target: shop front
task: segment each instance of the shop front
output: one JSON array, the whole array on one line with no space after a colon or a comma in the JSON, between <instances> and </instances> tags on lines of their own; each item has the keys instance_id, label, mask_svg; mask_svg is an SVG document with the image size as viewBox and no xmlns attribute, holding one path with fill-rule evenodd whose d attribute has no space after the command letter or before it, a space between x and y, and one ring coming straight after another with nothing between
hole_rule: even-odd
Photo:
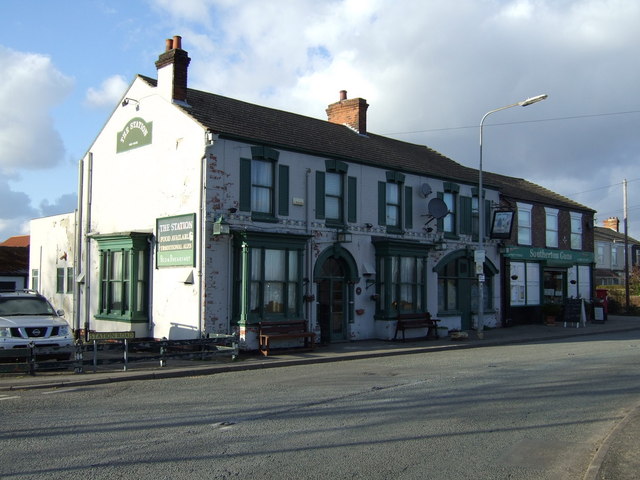
<instances>
[{"instance_id":1,"label":"shop front","mask_svg":"<svg viewBox=\"0 0 640 480\"><path fill-rule=\"evenodd\" d=\"M503 323L507 325L515 324L542 323L544 310L556 310L570 298L581 298L590 301L593 295L592 281L594 257L593 252L524 247L507 247L502 251L503 272L508 272L503 277Z\"/></svg>"}]
</instances>

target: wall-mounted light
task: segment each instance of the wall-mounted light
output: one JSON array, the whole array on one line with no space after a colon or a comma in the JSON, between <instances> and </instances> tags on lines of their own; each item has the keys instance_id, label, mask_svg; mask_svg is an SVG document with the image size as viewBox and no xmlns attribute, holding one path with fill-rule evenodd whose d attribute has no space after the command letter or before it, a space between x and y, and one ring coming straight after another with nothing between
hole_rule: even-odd
<instances>
[{"instance_id":1,"label":"wall-mounted light","mask_svg":"<svg viewBox=\"0 0 640 480\"><path fill-rule=\"evenodd\" d=\"M512 281L513 280L517 280L518 279L518 275L515 275L515 274L511 276Z\"/></svg>"},{"instance_id":2,"label":"wall-mounted light","mask_svg":"<svg viewBox=\"0 0 640 480\"><path fill-rule=\"evenodd\" d=\"M230 233L230 223L226 222L223 216L220 216L217 220L213 222L213 235L216 236L222 235L226 235Z\"/></svg>"},{"instance_id":3,"label":"wall-mounted light","mask_svg":"<svg viewBox=\"0 0 640 480\"><path fill-rule=\"evenodd\" d=\"M121 104L122 107L126 107L130 102L135 102L136 106L136 111L140 110L139 109L139 101L132 98L127 97L125 98L124 98Z\"/></svg>"},{"instance_id":4,"label":"wall-mounted light","mask_svg":"<svg viewBox=\"0 0 640 480\"><path fill-rule=\"evenodd\" d=\"M337 232L337 242L340 243L351 243L352 241L352 234L346 230L342 230Z\"/></svg>"},{"instance_id":5,"label":"wall-mounted light","mask_svg":"<svg viewBox=\"0 0 640 480\"><path fill-rule=\"evenodd\" d=\"M205 138L207 145L211 145L218 139L218 135L213 132L214 131L208 130L207 129L205 136Z\"/></svg>"},{"instance_id":6,"label":"wall-mounted light","mask_svg":"<svg viewBox=\"0 0 640 480\"><path fill-rule=\"evenodd\" d=\"M578 282L574 279L572 279L571 281L570 279L570 284L574 285Z\"/></svg>"}]
</instances>

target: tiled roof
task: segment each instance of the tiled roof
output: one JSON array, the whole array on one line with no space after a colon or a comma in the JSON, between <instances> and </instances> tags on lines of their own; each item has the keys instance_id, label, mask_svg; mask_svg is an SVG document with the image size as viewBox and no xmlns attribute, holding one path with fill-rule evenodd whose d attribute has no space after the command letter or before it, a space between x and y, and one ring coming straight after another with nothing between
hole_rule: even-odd
<instances>
[{"instance_id":1,"label":"tiled roof","mask_svg":"<svg viewBox=\"0 0 640 480\"><path fill-rule=\"evenodd\" d=\"M22 235L20 236L14 236L9 238L0 244L0 246L15 247L28 247L30 244L30 235Z\"/></svg>"},{"instance_id":2,"label":"tiled roof","mask_svg":"<svg viewBox=\"0 0 640 480\"><path fill-rule=\"evenodd\" d=\"M594 234L595 240L603 239L609 241L624 242L625 236L623 232L618 232L610 228L597 226L594 229ZM628 236L627 240L629 244L633 244L640 245L640 241Z\"/></svg>"},{"instance_id":3,"label":"tiled roof","mask_svg":"<svg viewBox=\"0 0 640 480\"><path fill-rule=\"evenodd\" d=\"M478 183L478 170L464 166L428 147L409 143L374 134L360 135L348 127L301 115L265 107L198 90L188 89L187 94L188 107L180 107L202 125L223 137L247 142L309 153L323 157L340 159L395 170L474 185ZM590 210L586 207L557 194L525 180L486 173L486 187L498 187L507 195L523 200L540 202L573 209ZM153 87L158 83L155 79L140 75L141 79Z\"/></svg>"}]
</instances>

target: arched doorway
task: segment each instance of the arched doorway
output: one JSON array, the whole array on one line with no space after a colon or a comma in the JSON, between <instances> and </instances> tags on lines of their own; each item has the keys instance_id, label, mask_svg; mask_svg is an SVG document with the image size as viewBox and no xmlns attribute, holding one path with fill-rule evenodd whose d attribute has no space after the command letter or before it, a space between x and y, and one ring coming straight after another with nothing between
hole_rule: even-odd
<instances>
[{"instance_id":1,"label":"arched doorway","mask_svg":"<svg viewBox=\"0 0 640 480\"><path fill-rule=\"evenodd\" d=\"M473 317L478 311L478 283L472 250L463 249L452 252L439 261L434 270L438 275L438 313L460 317L461 327L464 330L472 329ZM483 271L486 279L483 285L484 313L493 308L493 278L499 271L489 259L485 259Z\"/></svg>"},{"instance_id":2,"label":"arched doorway","mask_svg":"<svg viewBox=\"0 0 640 480\"><path fill-rule=\"evenodd\" d=\"M333 343L349 340L348 324L353 321L353 286L356 281L356 267L352 257L345 249L339 246L333 246L325 251L317 260L315 269L314 280L317 285L317 320L320 327L321 343Z\"/></svg>"}]
</instances>

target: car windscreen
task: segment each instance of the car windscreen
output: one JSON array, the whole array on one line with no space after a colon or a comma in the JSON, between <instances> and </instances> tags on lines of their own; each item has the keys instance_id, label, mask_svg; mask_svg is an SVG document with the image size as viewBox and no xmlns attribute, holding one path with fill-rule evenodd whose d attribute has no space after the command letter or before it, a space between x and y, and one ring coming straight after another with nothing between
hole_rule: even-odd
<instances>
[{"instance_id":1,"label":"car windscreen","mask_svg":"<svg viewBox=\"0 0 640 480\"><path fill-rule=\"evenodd\" d=\"M0 298L0 316L25 315L54 315L55 312L48 302L41 298L34 297L30 298Z\"/></svg>"}]
</instances>

